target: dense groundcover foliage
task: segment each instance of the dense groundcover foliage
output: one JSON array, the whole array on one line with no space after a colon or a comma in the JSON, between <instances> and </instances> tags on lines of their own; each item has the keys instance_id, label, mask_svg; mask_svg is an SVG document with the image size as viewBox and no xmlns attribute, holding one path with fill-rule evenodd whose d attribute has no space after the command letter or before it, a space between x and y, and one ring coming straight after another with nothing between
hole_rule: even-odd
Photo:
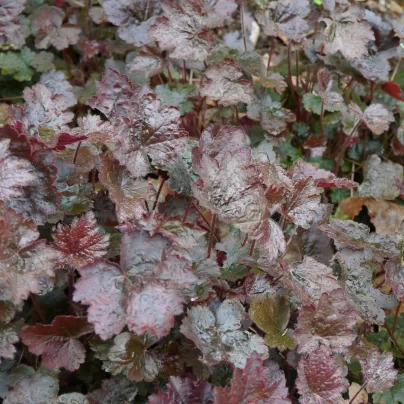
<instances>
[{"instance_id":1,"label":"dense groundcover foliage","mask_svg":"<svg viewBox=\"0 0 404 404\"><path fill-rule=\"evenodd\" d=\"M404 403L404 157L404 63L404 11L398 2L327 0L0 0L0 400L5 404L283 404L290 403L317 404Z\"/></svg>"}]
</instances>

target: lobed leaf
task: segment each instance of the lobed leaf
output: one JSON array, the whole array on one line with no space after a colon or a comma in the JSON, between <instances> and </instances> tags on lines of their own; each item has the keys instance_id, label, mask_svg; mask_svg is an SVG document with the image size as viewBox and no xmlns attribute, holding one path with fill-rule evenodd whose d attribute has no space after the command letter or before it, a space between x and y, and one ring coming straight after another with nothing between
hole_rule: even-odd
<instances>
[{"instance_id":1,"label":"lobed leaf","mask_svg":"<svg viewBox=\"0 0 404 404\"><path fill-rule=\"evenodd\" d=\"M42 355L42 362L45 367L56 369L63 367L70 371L77 370L85 360L85 350L82 344L78 340L78 338L89 333L93 332L93 328L87 321L86 317L60 316L56 316L51 325L38 324L26 327L21 331L21 338L24 344L28 346L30 352L36 355Z\"/></svg>"},{"instance_id":2,"label":"lobed leaf","mask_svg":"<svg viewBox=\"0 0 404 404\"><path fill-rule=\"evenodd\" d=\"M180 331L188 338L194 342L197 347L201 350L204 362L212 365L224 361L229 361L239 368L243 368L249 356L256 350L260 358L265 359L268 355L267 349L262 338L254 334L240 330L241 322L245 317L246 314L242 305L237 300L225 300L215 312L205 305L192 307L188 312L188 316L183 319Z\"/></svg>"},{"instance_id":3,"label":"lobed leaf","mask_svg":"<svg viewBox=\"0 0 404 404\"><path fill-rule=\"evenodd\" d=\"M109 235L102 232L98 225L93 212L89 210L85 215L79 218L74 218L71 226L59 224L54 235L54 241L53 245L56 250L61 252L62 256L60 263L64 265L69 265L75 268L79 268L89 264L97 259L102 257L106 254L109 241Z\"/></svg>"}]
</instances>

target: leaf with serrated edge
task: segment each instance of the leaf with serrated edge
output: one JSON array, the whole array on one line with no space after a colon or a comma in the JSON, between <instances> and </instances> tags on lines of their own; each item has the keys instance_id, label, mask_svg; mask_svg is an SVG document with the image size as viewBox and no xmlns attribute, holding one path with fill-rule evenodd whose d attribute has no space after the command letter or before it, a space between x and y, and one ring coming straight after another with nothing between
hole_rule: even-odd
<instances>
[{"instance_id":1,"label":"leaf with serrated edge","mask_svg":"<svg viewBox=\"0 0 404 404\"><path fill-rule=\"evenodd\" d=\"M260 357L264 360L268 355L267 348L262 338L246 331L240 331L241 321L245 318L246 314L242 305L237 300L225 300L214 314L207 306L197 306L192 308L188 311L188 315L183 321L180 330L187 338L191 339L202 352L204 362L212 365L224 360L232 363L237 367L242 369L245 365L246 361L253 351L257 351Z\"/></svg>"},{"instance_id":2,"label":"leaf with serrated edge","mask_svg":"<svg viewBox=\"0 0 404 404\"><path fill-rule=\"evenodd\" d=\"M62 316L56 316L51 325L38 324L24 328L21 333L21 338L24 344L28 346L29 350L36 355L42 355L42 362L45 367L56 369L63 367L70 371L77 370L85 360L85 350L83 345L76 339L93 331L93 327L87 321L86 317Z\"/></svg>"},{"instance_id":3,"label":"leaf with serrated edge","mask_svg":"<svg viewBox=\"0 0 404 404\"><path fill-rule=\"evenodd\" d=\"M63 256L61 263L65 265L70 265L76 268L82 267L105 255L109 242L109 234L104 234L99 227L92 211L88 211L86 214L79 218L75 218L70 226L64 225L58 225L54 237L54 241L53 245L56 250L61 252Z\"/></svg>"},{"instance_id":4,"label":"leaf with serrated edge","mask_svg":"<svg viewBox=\"0 0 404 404\"><path fill-rule=\"evenodd\" d=\"M256 352L253 352L251 356L247 359L245 367L242 369L236 368L234 372L230 387L216 387L214 391L216 404L251 404L255 403L266 404L286 404L291 402L288 396L285 377L276 362L270 361L264 366L262 360Z\"/></svg>"},{"instance_id":5,"label":"leaf with serrated edge","mask_svg":"<svg viewBox=\"0 0 404 404\"><path fill-rule=\"evenodd\" d=\"M339 398L342 392L346 390L348 384L345 378L345 371L336 362L334 358L330 356L328 349L325 347L319 347L309 355L300 359L298 369L298 377L296 385L301 396L302 402L309 404L334 404Z\"/></svg>"},{"instance_id":6,"label":"leaf with serrated edge","mask_svg":"<svg viewBox=\"0 0 404 404\"><path fill-rule=\"evenodd\" d=\"M360 360L363 376L366 383L366 390L369 392L380 392L390 387L392 387L397 376L397 371L394 367L394 359L392 353L388 352L380 353L376 348L370 351L365 359Z\"/></svg>"},{"instance_id":7,"label":"leaf with serrated edge","mask_svg":"<svg viewBox=\"0 0 404 404\"><path fill-rule=\"evenodd\" d=\"M318 302L317 307L313 305L307 306L303 306L299 313L298 322L296 329L292 334L297 343L299 353L310 353L322 345L326 346L332 353L344 353L353 342L357 335L353 328L356 323L357 316L355 310L349 307L342 289L336 289L330 292L322 294Z\"/></svg>"},{"instance_id":8,"label":"leaf with serrated edge","mask_svg":"<svg viewBox=\"0 0 404 404\"><path fill-rule=\"evenodd\" d=\"M200 92L201 96L205 96L219 102L219 104L226 106L234 105L240 102L249 103L253 100L254 89L252 84L249 80L243 79L244 75L242 70L234 60L230 59L224 59L223 61L210 67L206 70L202 80Z\"/></svg>"}]
</instances>

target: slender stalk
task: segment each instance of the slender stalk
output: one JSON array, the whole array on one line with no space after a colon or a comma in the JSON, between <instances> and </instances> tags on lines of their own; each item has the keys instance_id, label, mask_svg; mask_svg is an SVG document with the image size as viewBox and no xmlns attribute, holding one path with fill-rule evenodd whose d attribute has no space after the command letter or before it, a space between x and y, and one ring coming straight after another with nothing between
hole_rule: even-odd
<instances>
[{"instance_id":1,"label":"slender stalk","mask_svg":"<svg viewBox=\"0 0 404 404\"><path fill-rule=\"evenodd\" d=\"M81 145L81 141L79 141L79 142L76 149L73 160L73 164L76 164L77 159L79 151Z\"/></svg>"},{"instance_id":2,"label":"slender stalk","mask_svg":"<svg viewBox=\"0 0 404 404\"><path fill-rule=\"evenodd\" d=\"M240 17L241 23L242 35L243 39L244 47L245 52L247 52L247 46L245 29L244 22L244 0L241 0L240 5Z\"/></svg>"},{"instance_id":3,"label":"slender stalk","mask_svg":"<svg viewBox=\"0 0 404 404\"><path fill-rule=\"evenodd\" d=\"M248 234L247 234L244 239L242 243L241 247L244 247L248 240Z\"/></svg>"},{"instance_id":4,"label":"slender stalk","mask_svg":"<svg viewBox=\"0 0 404 404\"><path fill-rule=\"evenodd\" d=\"M349 404L353 404L358 395L361 393L366 386L367 384L367 382L365 382L356 393L353 398L349 401Z\"/></svg>"},{"instance_id":5,"label":"slender stalk","mask_svg":"<svg viewBox=\"0 0 404 404\"><path fill-rule=\"evenodd\" d=\"M256 240L253 240L251 244L250 250L249 252L249 256L252 256L253 254L256 242Z\"/></svg>"},{"instance_id":6,"label":"slender stalk","mask_svg":"<svg viewBox=\"0 0 404 404\"><path fill-rule=\"evenodd\" d=\"M324 135L324 128L323 124L324 116L324 100L322 100L321 110L320 119L320 127L321 135Z\"/></svg>"},{"instance_id":7,"label":"slender stalk","mask_svg":"<svg viewBox=\"0 0 404 404\"><path fill-rule=\"evenodd\" d=\"M400 309L401 305L402 302L400 301L396 309L395 315L392 328L392 333L394 334L397 322Z\"/></svg>"},{"instance_id":8,"label":"slender stalk","mask_svg":"<svg viewBox=\"0 0 404 404\"><path fill-rule=\"evenodd\" d=\"M391 341L395 344L397 348L404 357L404 351L402 347L400 346L391 330L388 328L387 324L384 324L384 326L389 334Z\"/></svg>"},{"instance_id":9,"label":"slender stalk","mask_svg":"<svg viewBox=\"0 0 404 404\"><path fill-rule=\"evenodd\" d=\"M216 214L213 214L210 226L210 230L209 241L208 249L207 258L210 258L213 244L213 240L215 231L217 216Z\"/></svg>"},{"instance_id":10,"label":"slender stalk","mask_svg":"<svg viewBox=\"0 0 404 404\"><path fill-rule=\"evenodd\" d=\"M146 5L144 15L144 21L148 19L149 5L150 0L146 0Z\"/></svg>"},{"instance_id":11,"label":"slender stalk","mask_svg":"<svg viewBox=\"0 0 404 404\"><path fill-rule=\"evenodd\" d=\"M297 89L299 86L299 52L297 49L295 53L296 67L296 79Z\"/></svg>"},{"instance_id":12,"label":"slender stalk","mask_svg":"<svg viewBox=\"0 0 404 404\"><path fill-rule=\"evenodd\" d=\"M166 178L163 178L158 189L154 203L152 208L153 212L156 208L158 203L158 200L160 196L162 189L166 180Z\"/></svg>"},{"instance_id":13,"label":"slender stalk","mask_svg":"<svg viewBox=\"0 0 404 404\"><path fill-rule=\"evenodd\" d=\"M173 78L172 77L171 72L168 65L167 64L167 68L166 66L168 75L168 80L170 84L173 82Z\"/></svg>"},{"instance_id":14,"label":"slender stalk","mask_svg":"<svg viewBox=\"0 0 404 404\"><path fill-rule=\"evenodd\" d=\"M33 306L33 307L35 311L39 317L41 321L41 323L46 324L47 322L47 321L42 309L39 304L35 295L31 293L30 296Z\"/></svg>"},{"instance_id":15,"label":"slender stalk","mask_svg":"<svg viewBox=\"0 0 404 404\"><path fill-rule=\"evenodd\" d=\"M295 93L294 86L292 80L291 61L291 44L289 41L288 50L288 79L292 97L295 98Z\"/></svg>"},{"instance_id":16,"label":"slender stalk","mask_svg":"<svg viewBox=\"0 0 404 404\"><path fill-rule=\"evenodd\" d=\"M355 125L347 139L345 140L342 147L341 148L333 171L335 175L337 173L343 157L345 153L347 147L351 138L355 132L358 128L361 123L361 120L359 119L356 125Z\"/></svg>"},{"instance_id":17,"label":"slender stalk","mask_svg":"<svg viewBox=\"0 0 404 404\"><path fill-rule=\"evenodd\" d=\"M235 110L236 124L239 126L240 125L239 114L237 106L238 105L234 105Z\"/></svg>"},{"instance_id":18,"label":"slender stalk","mask_svg":"<svg viewBox=\"0 0 404 404\"><path fill-rule=\"evenodd\" d=\"M193 205L200 216L208 226L209 232L211 228L210 226L210 223L208 221L203 215L202 211L200 209L196 204L192 202ZM215 231L214 235L217 241L219 242L221 241L219 236L216 231Z\"/></svg>"},{"instance_id":19,"label":"slender stalk","mask_svg":"<svg viewBox=\"0 0 404 404\"><path fill-rule=\"evenodd\" d=\"M270 70L270 66L272 57L274 52L275 42L275 37L272 37L271 42L269 55L267 65L267 77Z\"/></svg>"},{"instance_id":20,"label":"slender stalk","mask_svg":"<svg viewBox=\"0 0 404 404\"><path fill-rule=\"evenodd\" d=\"M185 84L187 81L186 63L184 59L183 64L183 78Z\"/></svg>"},{"instance_id":21,"label":"slender stalk","mask_svg":"<svg viewBox=\"0 0 404 404\"><path fill-rule=\"evenodd\" d=\"M399 58L398 62L395 67L390 79L390 81L394 81L394 79L397 73L401 62L401 58Z\"/></svg>"}]
</instances>

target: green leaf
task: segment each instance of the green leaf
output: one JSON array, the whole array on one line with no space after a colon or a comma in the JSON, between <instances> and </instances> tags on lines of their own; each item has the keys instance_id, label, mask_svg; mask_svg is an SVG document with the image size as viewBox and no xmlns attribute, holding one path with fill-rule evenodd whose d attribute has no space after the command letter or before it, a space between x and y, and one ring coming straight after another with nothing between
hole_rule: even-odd
<instances>
[{"instance_id":1,"label":"green leaf","mask_svg":"<svg viewBox=\"0 0 404 404\"><path fill-rule=\"evenodd\" d=\"M321 110L322 100L320 96L317 96L311 93L306 93L303 97L303 102L305 107L307 111L312 112L318 115L322 114L321 113Z\"/></svg>"},{"instance_id":2,"label":"green leaf","mask_svg":"<svg viewBox=\"0 0 404 404\"><path fill-rule=\"evenodd\" d=\"M331 193L330 198L331 196L331 201L333 204L337 204L350 196L350 191L349 189L337 188L331 188Z\"/></svg>"},{"instance_id":3,"label":"green leaf","mask_svg":"<svg viewBox=\"0 0 404 404\"><path fill-rule=\"evenodd\" d=\"M61 189L62 197L62 202L60 208L61 212L66 215L75 215L83 213L92 208L93 204L88 196L91 192L91 184L74 184L76 185L69 186L62 190Z\"/></svg>"},{"instance_id":4,"label":"green leaf","mask_svg":"<svg viewBox=\"0 0 404 404\"><path fill-rule=\"evenodd\" d=\"M255 322L258 327L267 333L264 340L267 345L273 348L277 348L282 351L286 349L295 349L295 343L291 336L288 333L286 328L290 317L290 305L288 299L283 296L270 296L264 297L260 296L252 299L249 312L251 319Z\"/></svg>"},{"instance_id":5,"label":"green leaf","mask_svg":"<svg viewBox=\"0 0 404 404\"><path fill-rule=\"evenodd\" d=\"M376 404L380 403L391 404L400 404L404 403L404 374L398 375L393 387L383 391L382 393L373 393L373 402Z\"/></svg>"},{"instance_id":6,"label":"green leaf","mask_svg":"<svg viewBox=\"0 0 404 404\"><path fill-rule=\"evenodd\" d=\"M35 71L30 67L30 64L34 55L32 51L25 47L19 52L7 51L9 52L0 53L0 69L2 75L11 75L15 80L20 81L30 81Z\"/></svg>"},{"instance_id":7,"label":"green leaf","mask_svg":"<svg viewBox=\"0 0 404 404\"><path fill-rule=\"evenodd\" d=\"M291 161L286 163L287 166L291 165L292 163L302 157L303 155L301 148L298 148L292 145L292 138L287 138L289 139L282 140L279 145L279 150L281 154L285 156L290 158Z\"/></svg>"},{"instance_id":8,"label":"green leaf","mask_svg":"<svg viewBox=\"0 0 404 404\"><path fill-rule=\"evenodd\" d=\"M41 52L34 54L30 63L30 64L36 71L41 72L45 72L50 70L55 69L54 60L54 54L50 52L42 51Z\"/></svg>"},{"instance_id":9,"label":"green leaf","mask_svg":"<svg viewBox=\"0 0 404 404\"><path fill-rule=\"evenodd\" d=\"M234 263L236 264L232 264L227 267L221 269L221 277L226 280L231 281L235 281L244 277L248 272L248 268L244 265Z\"/></svg>"},{"instance_id":10,"label":"green leaf","mask_svg":"<svg viewBox=\"0 0 404 404\"><path fill-rule=\"evenodd\" d=\"M393 355L397 358L404 358L404 357L396 347L391 341L390 337L387 331L381 328L378 333L369 334L366 339L373 344L379 347L380 351L386 351L393 352ZM397 320L394 334L396 339L400 346L404 346L404 315L401 313ZM390 330L392 329L394 320L394 314L390 314L386 316L386 323Z\"/></svg>"},{"instance_id":11,"label":"green leaf","mask_svg":"<svg viewBox=\"0 0 404 404\"><path fill-rule=\"evenodd\" d=\"M170 106L174 106L178 107L182 115L192 110L193 106L192 102L187 99L196 92L196 88L192 85L178 85L177 87L173 87L167 84L164 85L160 85L156 87L155 92L157 96L162 102L163 105Z\"/></svg>"}]
</instances>

